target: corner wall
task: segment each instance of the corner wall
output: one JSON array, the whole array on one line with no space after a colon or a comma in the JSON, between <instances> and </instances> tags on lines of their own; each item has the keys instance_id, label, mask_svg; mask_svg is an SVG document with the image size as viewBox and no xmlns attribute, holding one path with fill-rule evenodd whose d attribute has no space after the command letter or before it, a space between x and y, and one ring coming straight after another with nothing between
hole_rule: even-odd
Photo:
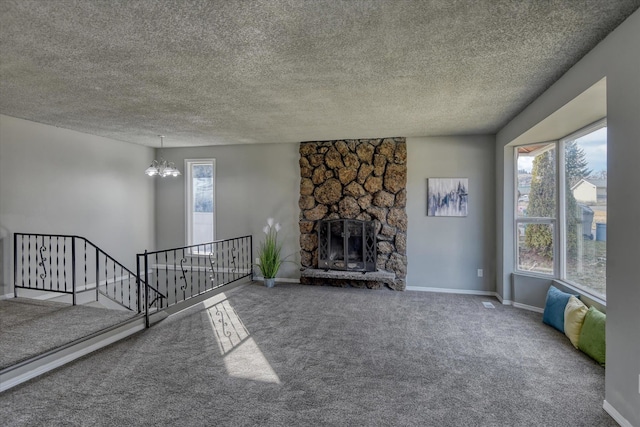
<instances>
[{"instance_id":1,"label":"corner wall","mask_svg":"<svg viewBox=\"0 0 640 427\"><path fill-rule=\"evenodd\" d=\"M0 114L0 226L8 231L2 250L3 260L0 295L13 292L13 232L56 234L72 234L86 237L129 268L135 269L135 253L154 246L153 225L154 184L143 172L153 159L153 149L6 116Z\"/></svg>"},{"instance_id":2,"label":"corner wall","mask_svg":"<svg viewBox=\"0 0 640 427\"><path fill-rule=\"evenodd\" d=\"M495 256L496 252L495 221L495 136L460 136L456 137L431 137L407 138L407 150L408 154L407 212L411 226L407 244L408 262L407 289L412 290L430 288L443 288L472 293L490 293L495 291ZM467 217L427 217L427 178L448 178L458 177L469 179L469 201ZM477 275L477 269L483 269L483 278Z\"/></svg>"},{"instance_id":3,"label":"corner wall","mask_svg":"<svg viewBox=\"0 0 640 427\"><path fill-rule=\"evenodd\" d=\"M497 134L497 150L502 150L506 145L606 76L607 86L608 166L607 282L607 319L606 332L607 342L605 392L605 407L610 414L621 417L633 426L640 426L640 356L640 281L637 267L640 256L640 228L637 223L640 216L640 198L630 194L629 187L638 182L638 161L640 153L640 56L637 51L640 38L640 11L636 11L552 86ZM513 181L513 170L505 166L508 161L508 146L504 164L495 165L504 201L498 205L498 226L504 234L497 249L503 256L498 259L498 287L506 298L509 291L507 281L513 267L513 257L507 242L511 237L513 215L505 206L513 206L513 194L508 183Z\"/></svg>"}]
</instances>

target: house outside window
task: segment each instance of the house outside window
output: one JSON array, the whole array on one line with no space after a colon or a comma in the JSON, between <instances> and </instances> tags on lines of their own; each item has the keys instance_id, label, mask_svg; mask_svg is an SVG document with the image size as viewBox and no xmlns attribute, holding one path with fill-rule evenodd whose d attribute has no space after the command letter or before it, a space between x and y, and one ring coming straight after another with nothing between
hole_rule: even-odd
<instances>
[{"instance_id":1,"label":"house outside window","mask_svg":"<svg viewBox=\"0 0 640 427\"><path fill-rule=\"evenodd\" d=\"M606 121L602 120L559 140L516 147L516 199L515 206L516 272L557 278L601 299L606 299L606 281L607 163L606 159L607 145Z\"/></svg>"},{"instance_id":2,"label":"house outside window","mask_svg":"<svg viewBox=\"0 0 640 427\"><path fill-rule=\"evenodd\" d=\"M204 243L212 242L215 237L215 159L199 159L197 160L185 160L186 180L186 217L187 239L186 244L189 246Z\"/></svg>"}]
</instances>

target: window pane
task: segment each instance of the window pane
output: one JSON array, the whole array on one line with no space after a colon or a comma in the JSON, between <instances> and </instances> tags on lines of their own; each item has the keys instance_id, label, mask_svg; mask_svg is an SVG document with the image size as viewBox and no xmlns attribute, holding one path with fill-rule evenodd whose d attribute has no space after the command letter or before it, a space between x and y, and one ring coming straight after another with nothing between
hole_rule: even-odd
<instances>
[{"instance_id":1,"label":"window pane","mask_svg":"<svg viewBox=\"0 0 640 427\"><path fill-rule=\"evenodd\" d=\"M544 144L532 145L518 147L517 162L518 180L517 207L516 212L517 217L535 217L556 218L556 176L555 143Z\"/></svg>"},{"instance_id":2,"label":"window pane","mask_svg":"<svg viewBox=\"0 0 640 427\"><path fill-rule=\"evenodd\" d=\"M607 214L607 139L606 126L574 140L565 142L565 178L567 187L566 194L566 279L592 292L604 296L606 291L606 236Z\"/></svg>"},{"instance_id":3,"label":"window pane","mask_svg":"<svg viewBox=\"0 0 640 427\"><path fill-rule=\"evenodd\" d=\"M517 269L520 270L545 274L553 274L554 270L554 230L552 224L519 223L517 227Z\"/></svg>"},{"instance_id":4,"label":"window pane","mask_svg":"<svg viewBox=\"0 0 640 427\"><path fill-rule=\"evenodd\" d=\"M213 170L212 165L193 165L193 188L194 212L204 212L213 213Z\"/></svg>"},{"instance_id":5,"label":"window pane","mask_svg":"<svg viewBox=\"0 0 640 427\"><path fill-rule=\"evenodd\" d=\"M209 242L213 241L213 214L214 210L213 175L213 164L193 164L191 171L192 186L191 227L190 245Z\"/></svg>"}]
</instances>

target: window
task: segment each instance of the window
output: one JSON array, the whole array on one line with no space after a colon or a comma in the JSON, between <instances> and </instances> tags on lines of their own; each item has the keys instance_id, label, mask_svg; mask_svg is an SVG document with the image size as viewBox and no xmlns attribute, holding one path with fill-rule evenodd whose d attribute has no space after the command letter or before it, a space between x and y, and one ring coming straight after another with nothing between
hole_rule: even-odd
<instances>
[{"instance_id":1,"label":"window","mask_svg":"<svg viewBox=\"0 0 640 427\"><path fill-rule=\"evenodd\" d=\"M516 211L517 237L517 269L535 273L554 274L555 253L556 195L556 142L542 144L518 147L517 154L517 207Z\"/></svg>"},{"instance_id":2,"label":"window","mask_svg":"<svg viewBox=\"0 0 640 427\"><path fill-rule=\"evenodd\" d=\"M187 246L214 241L215 233L215 159L204 159L200 160L185 160L186 180L186 189L187 201L186 205L187 239Z\"/></svg>"},{"instance_id":3,"label":"window","mask_svg":"<svg viewBox=\"0 0 640 427\"><path fill-rule=\"evenodd\" d=\"M561 278L601 296L606 294L606 234L607 212L607 129L605 125L595 129L591 128L563 140L564 148L564 175L565 187L564 204L566 211L564 223L564 242L566 255Z\"/></svg>"},{"instance_id":4,"label":"window","mask_svg":"<svg viewBox=\"0 0 640 427\"><path fill-rule=\"evenodd\" d=\"M606 121L602 120L558 141L522 146L516 148L517 190L515 207L516 229L516 271L546 275L564 280L604 300L606 292L605 270L606 256L607 134Z\"/></svg>"}]
</instances>

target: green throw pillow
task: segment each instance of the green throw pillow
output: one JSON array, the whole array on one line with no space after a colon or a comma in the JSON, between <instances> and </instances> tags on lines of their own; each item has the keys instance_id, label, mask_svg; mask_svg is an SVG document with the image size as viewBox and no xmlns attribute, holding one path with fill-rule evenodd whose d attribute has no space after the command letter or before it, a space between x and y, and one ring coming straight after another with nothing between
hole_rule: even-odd
<instances>
[{"instance_id":1,"label":"green throw pillow","mask_svg":"<svg viewBox=\"0 0 640 427\"><path fill-rule=\"evenodd\" d=\"M606 351L605 329L606 315L593 307L590 307L585 316L580 334L578 346L580 350L591 357L603 366L605 365Z\"/></svg>"}]
</instances>

